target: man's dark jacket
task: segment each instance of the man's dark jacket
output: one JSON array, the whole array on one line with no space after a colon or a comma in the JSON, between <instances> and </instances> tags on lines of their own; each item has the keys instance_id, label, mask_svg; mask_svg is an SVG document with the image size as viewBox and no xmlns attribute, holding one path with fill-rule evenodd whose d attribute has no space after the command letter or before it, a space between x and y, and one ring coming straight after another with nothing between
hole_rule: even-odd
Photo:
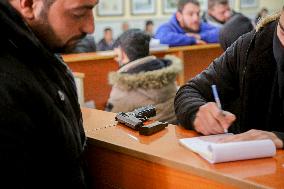
<instances>
[{"instance_id":1,"label":"man's dark jacket","mask_svg":"<svg viewBox=\"0 0 284 189\"><path fill-rule=\"evenodd\" d=\"M76 90L73 79L67 67L53 54L47 50L43 46L23 20L19 14L8 4L6 0L0 0L0 23L1 27L0 34L0 163L1 185L5 185L9 188L84 188L85 186L82 158L85 141L85 136L82 125L81 111L77 99Z\"/></svg>"},{"instance_id":2,"label":"man's dark jacket","mask_svg":"<svg viewBox=\"0 0 284 189\"><path fill-rule=\"evenodd\" d=\"M178 119L182 125L189 129L193 129L192 124L199 107L203 105L207 102L215 102L211 90L211 85L216 83L223 109L236 114L237 119L234 125L230 127L229 131L236 133L240 133L252 129L256 129L270 131L274 131L280 138L284 139L284 129L283 114L279 112L281 102L276 100L275 95L277 72L277 67L273 52L273 41L274 33L276 29L278 16L275 16L269 20L264 21L262 26L260 25L256 33L255 30L239 38L221 57L217 59L205 70L179 89L175 99L175 110Z\"/></svg>"}]
</instances>

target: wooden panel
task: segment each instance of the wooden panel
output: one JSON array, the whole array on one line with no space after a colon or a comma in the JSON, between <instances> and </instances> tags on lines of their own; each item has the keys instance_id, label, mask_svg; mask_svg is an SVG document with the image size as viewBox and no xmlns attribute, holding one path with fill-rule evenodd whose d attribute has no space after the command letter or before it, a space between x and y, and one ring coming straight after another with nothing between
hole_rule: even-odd
<instances>
[{"instance_id":1,"label":"wooden panel","mask_svg":"<svg viewBox=\"0 0 284 189\"><path fill-rule=\"evenodd\" d=\"M207 68L212 61L218 57L223 53L223 50L220 48L211 48L210 50L206 49L199 49L188 51L184 51L184 77L185 81L183 82L186 82L197 75L198 74L206 68Z\"/></svg>"},{"instance_id":2,"label":"wooden panel","mask_svg":"<svg viewBox=\"0 0 284 189\"><path fill-rule=\"evenodd\" d=\"M69 64L69 68L70 67L72 71L85 73L84 85L85 101L89 101L92 100L96 103L96 108L103 110L105 106L109 94L111 90L111 86L108 83L108 74L110 71L114 71L118 69L118 65L111 57L110 59L88 60L89 61L77 62L73 62Z\"/></svg>"},{"instance_id":3,"label":"wooden panel","mask_svg":"<svg viewBox=\"0 0 284 189\"><path fill-rule=\"evenodd\" d=\"M93 175L92 180L92 188L108 189L115 188L140 189L165 189L169 188L186 189L206 189L210 188L223 189L238 188L226 184L211 180L207 178L198 176L182 171L143 160L101 148L98 148L94 146L90 146L87 154L91 175Z\"/></svg>"}]
</instances>

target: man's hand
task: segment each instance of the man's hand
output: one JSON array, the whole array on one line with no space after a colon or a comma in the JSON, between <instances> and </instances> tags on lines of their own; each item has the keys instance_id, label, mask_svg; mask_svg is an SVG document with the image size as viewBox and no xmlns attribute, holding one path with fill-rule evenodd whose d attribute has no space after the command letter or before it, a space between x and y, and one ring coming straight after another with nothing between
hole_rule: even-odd
<instances>
[{"instance_id":1,"label":"man's hand","mask_svg":"<svg viewBox=\"0 0 284 189\"><path fill-rule=\"evenodd\" d=\"M201 45L208 44L204 41L202 40L198 40L197 38L196 43L197 45Z\"/></svg>"},{"instance_id":2,"label":"man's hand","mask_svg":"<svg viewBox=\"0 0 284 189\"><path fill-rule=\"evenodd\" d=\"M190 37L194 37L196 40L196 44L199 45L207 44L205 41L201 40L201 36L199 34L193 33L186 33L186 35Z\"/></svg>"},{"instance_id":3,"label":"man's hand","mask_svg":"<svg viewBox=\"0 0 284 189\"><path fill-rule=\"evenodd\" d=\"M230 142L243 141L254 140L271 139L274 143L277 149L278 148L283 148L283 144L282 140L281 140L272 132L265 131L252 129L252 130L247 131L247 132L235 135L228 136L221 139L217 142Z\"/></svg>"},{"instance_id":4,"label":"man's hand","mask_svg":"<svg viewBox=\"0 0 284 189\"><path fill-rule=\"evenodd\" d=\"M236 119L235 115L229 112L224 111L220 110L214 102L210 102L200 107L196 115L196 117L193 124L196 131L204 135L219 134L224 133L224 130L228 129L235 120Z\"/></svg>"},{"instance_id":5,"label":"man's hand","mask_svg":"<svg viewBox=\"0 0 284 189\"><path fill-rule=\"evenodd\" d=\"M199 34L193 33L186 33L187 36L192 37L193 37L198 40L201 40L201 36Z\"/></svg>"}]
</instances>

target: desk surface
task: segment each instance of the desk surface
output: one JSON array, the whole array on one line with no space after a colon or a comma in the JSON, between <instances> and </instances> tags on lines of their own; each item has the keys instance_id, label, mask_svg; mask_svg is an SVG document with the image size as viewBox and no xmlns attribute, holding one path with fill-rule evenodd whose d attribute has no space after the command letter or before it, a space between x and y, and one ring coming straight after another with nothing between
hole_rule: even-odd
<instances>
[{"instance_id":1,"label":"desk surface","mask_svg":"<svg viewBox=\"0 0 284 189\"><path fill-rule=\"evenodd\" d=\"M142 136L138 133L122 125L120 125L114 120L115 114L96 110L82 108L85 131L90 143L100 147L132 156L138 158L181 170L214 180L239 187L244 188L284 188L284 150L278 150L276 156L272 158L268 158L240 161L216 164L211 164L204 160L196 154L186 149L178 143L178 139L188 137L196 136L195 132L186 130L179 126L170 125L164 130L151 136Z\"/></svg>"}]
</instances>

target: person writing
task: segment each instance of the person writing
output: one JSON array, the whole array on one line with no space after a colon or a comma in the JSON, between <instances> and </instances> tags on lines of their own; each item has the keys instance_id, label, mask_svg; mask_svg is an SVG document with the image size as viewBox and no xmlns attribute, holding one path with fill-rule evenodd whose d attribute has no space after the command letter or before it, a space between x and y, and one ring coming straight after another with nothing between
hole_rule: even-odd
<instances>
[{"instance_id":1,"label":"person writing","mask_svg":"<svg viewBox=\"0 0 284 189\"><path fill-rule=\"evenodd\" d=\"M159 39L161 44L167 44L170 46L182 46L198 44L215 43L219 42L219 28L213 26L204 22L200 21L200 3L196 0L179 0L177 5L179 10L174 14L169 22L164 24L159 27L154 37L154 38Z\"/></svg>"},{"instance_id":2,"label":"person writing","mask_svg":"<svg viewBox=\"0 0 284 189\"><path fill-rule=\"evenodd\" d=\"M89 33L93 33L94 27L93 8L99 2L96 0L0 0L0 23L1 27L0 34L0 94L1 98L0 103L0 163L1 185L11 188L87 188L88 186L84 155L86 144L86 138L83 127L81 111L79 106L75 83L73 76L69 69L57 53L63 53L71 49L83 38Z\"/></svg>"},{"instance_id":3,"label":"person writing","mask_svg":"<svg viewBox=\"0 0 284 189\"><path fill-rule=\"evenodd\" d=\"M283 148L284 132L284 46L284 6L281 13L266 18L259 23L256 29L242 36L226 50L224 54L209 65L209 67L179 89L175 98L175 111L180 124L189 129L193 129L202 134L207 135L224 133L224 128L237 135L226 137L222 142L267 139L271 139L277 148ZM222 104L223 111L220 110L214 100L211 90L211 85L216 85L218 90L220 100Z\"/></svg>"}]
</instances>

